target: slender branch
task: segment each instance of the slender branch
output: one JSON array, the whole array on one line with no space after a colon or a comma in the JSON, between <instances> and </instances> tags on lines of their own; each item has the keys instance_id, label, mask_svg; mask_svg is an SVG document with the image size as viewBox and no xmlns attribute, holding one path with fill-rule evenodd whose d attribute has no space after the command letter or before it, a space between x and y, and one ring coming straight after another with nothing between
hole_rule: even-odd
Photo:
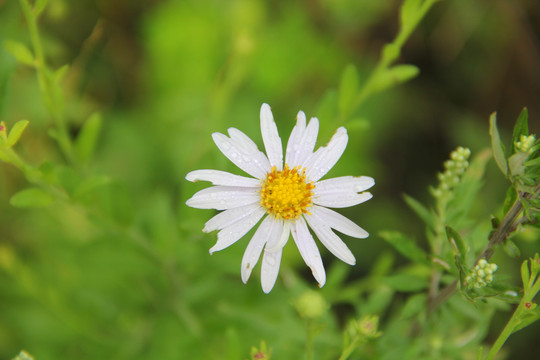
<instances>
[{"instance_id":1,"label":"slender branch","mask_svg":"<svg viewBox=\"0 0 540 360\"><path fill-rule=\"evenodd\" d=\"M490 236L488 243L477 258L475 264L481 259L489 260L493 255L496 248L504 242L513 231L515 231L518 225L524 223L523 217L519 217L523 209L523 206L521 200L522 198L527 200L537 196L540 191L540 187L535 193L531 193L519 194L519 195L512 207L507 213L501 223L497 228ZM433 298L429 299L428 308L428 314L432 313L441 305L453 295L457 289L458 281L456 280L444 288Z\"/></svg>"},{"instance_id":2,"label":"slender branch","mask_svg":"<svg viewBox=\"0 0 540 360\"><path fill-rule=\"evenodd\" d=\"M61 96L55 86L51 71L47 66L42 44L40 39L36 16L28 0L19 0L23 14L27 22L31 41L35 56L35 66L39 83L43 98L51 116L55 122L57 130L57 134L56 139L64 155L70 163L75 164L72 146L72 141L68 131L63 112L62 100Z\"/></svg>"}]
</instances>

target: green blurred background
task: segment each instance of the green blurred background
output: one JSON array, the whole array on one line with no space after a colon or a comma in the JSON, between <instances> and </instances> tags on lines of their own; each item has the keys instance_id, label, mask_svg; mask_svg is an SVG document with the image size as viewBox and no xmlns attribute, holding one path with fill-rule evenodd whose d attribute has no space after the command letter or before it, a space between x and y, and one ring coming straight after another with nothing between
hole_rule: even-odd
<instances>
[{"instance_id":1,"label":"green blurred background","mask_svg":"<svg viewBox=\"0 0 540 360\"><path fill-rule=\"evenodd\" d=\"M287 139L299 109L321 120L320 146L325 144L339 124L328 109L337 96L336 89L345 66L353 63L364 81L376 63L382 46L391 41L399 29L399 1L317 0L289 1L235 0L229 1L51 0L40 22L44 50L53 69L69 63L71 67L65 81L66 111L71 133L77 134L84 120L97 110L103 114L104 125L95 156L87 173L109 175L113 181L78 204L59 203L45 209L19 210L9 205L10 196L29 185L16 168L0 165L0 358L9 359L24 348L39 359L248 359L250 347L265 339L278 359L300 359L304 351L303 325L291 304L305 289L317 287L292 244L287 245L278 283L270 295L263 295L256 270L247 286L240 282L240 261L249 237L210 257L207 252L217 237L200 231L213 212L187 208L183 203L205 184L189 184L183 177L193 169L213 168L240 173L213 145L210 133L238 127L261 145L258 113L262 102L271 104L282 139ZM382 229L395 229L416 237L424 247L422 223L406 208L401 195L406 193L428 203L428 185L436 183L436 173L452 149L462 144L476 153L489 146L488 115L497 110L503 136L508 135L523 105L529 108L531 133L539 133L540 101L540 4L537 0L453 1L438 3L406 44L399 62L417 65L422 73L410 82L370 98L354 115L360 125L349 129L350 142L344 156L328 176L357 174L375 177L374 199L357 207L341 211L372 234L367 240L345 239L357 257L356 267L344 267L323 250L323 258L331 276L321 292L333 306L324 319L326 325L315 346L318 360L337 358L341 346L340 329L345 319L361 311L363 293L356 303L333 302L340 287L332 284L333 276L348 282L361 281L382 254L398 264L404 262L376 234ZM66 189L78 181L47 133L52 125L39 91L34 69L17 64L7 52L0 50L0 119L10 125L23 118L31 122L16 150L36 167L47 161ZM504 180L491 163L475 214L484 219L498 212L506 191ZM27 28L16 0L0 0L0 40L13 39L29 44ZM510 358L520 358L538 348L534 340L540 329L538 324L508 341ZM534 252L534 243L525 238L518 242L524 258ZM487 340L491 342L509 315L502 311ZM521 262L500 254L494 259L511 269Z\"/></svg>"}]
</instances>

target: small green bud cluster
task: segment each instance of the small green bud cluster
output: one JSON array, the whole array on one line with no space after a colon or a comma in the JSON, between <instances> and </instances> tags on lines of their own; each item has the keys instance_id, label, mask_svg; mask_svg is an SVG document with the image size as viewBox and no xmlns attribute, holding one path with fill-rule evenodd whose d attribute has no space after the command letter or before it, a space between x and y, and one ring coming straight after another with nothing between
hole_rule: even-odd
<instances>
[{"instance_id":1,"label":"small green bud cluster","mask_svg":"<svg viewBox=\"0 0 540 360\"><path fill-rule=\"evenodd\" d=\"M364 341L370 339L374 339L381 336L383 334L378 330L379 318L377 315L365 315L360 319L351 321L348 327L348 332L352 339L356 339L358 341Z\"/></svg>"},{"instance_id":2,"label":"small green bud cluster","mask_svg":"<svg viewBox=\"0 0 540 360\"><path fill-rule=\"evenodd\" d=\"M520 135L520 140L515 143L515 148L519 151L527 153L531 153L532 151L533 146L536 140L535 135L528 135L530 136Z\"/></svg>"},{"instance_id":3,"label":"small green bud cluster","mask_svg":"<svg viewBox=\"0 0 540 360\"><path fill-rule=\"evenodd\" d=\"M250 352L251 358L253 360L270 360L271 358L272 351L267 348L266 342L262 341L260 347L252 347Z\"/></svg>"},{"instance_id":4,"label":"small green bud cluster","mask_svg":"<svg viewBox=\"0 0 540 360\"><path fill-rule=\"evenodd\" d=\"M481 288L485 286L493 281L493 274L498 268L496 264L492 263L488 263L485 259L481 259L475 267L466 278L465 280L469 286L477 288Z\"/></svg>"},{"instance_id":5,"label":"small green bud cluster","mask_svg":"<svg viewBox=\"0 0 540 360\"><path fill-rule=\"evenodd\" d=\"M440 182L439 187L433 190L433 195L436 197L440 197L447 193L459 183L461 177L469 165L468 160L472 152L468 148L464 148L460 146L451 153L449 160L444 162L445 172L437 174Z\"/></svg>"},{"instance_id":6,"label":"small green bud cluster","mask_svg":"<svg viewBox=\"0 0 540 360\"><path fill-rule=\"evenodd\" d=\"M7 130L6 125L3 121L1 122L0 123L0 141L7 143Z\"/></svg>"}]
</instances>

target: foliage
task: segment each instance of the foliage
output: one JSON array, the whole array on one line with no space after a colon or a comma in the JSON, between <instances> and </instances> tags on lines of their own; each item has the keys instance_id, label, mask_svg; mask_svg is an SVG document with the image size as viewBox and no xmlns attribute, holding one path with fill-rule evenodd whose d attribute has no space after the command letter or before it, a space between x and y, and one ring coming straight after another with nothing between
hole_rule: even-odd
<instances>
[{"instance_id":1,"label":"foliage","mask_svg":"<svg viewBox=\"0 0 540 360\"><path fill-rule=\"evenodd\" d=\"M353 54L348 46L352 25L365 35L367 24L385 20L392 6L363 3L362 24L353 16L360 5L351 1L321 1L311 7L297 2L231 1L172 1L149 4L83 1L76 6L64 0L0 2L0 147L0 300L0 357L19 359L271 359L491 359L518 351L510 346L501 351L506 341L526 332L540 317L534 300L540 290L538 246L540 198L540 145L525 107L518 117L509 141L494 112L479 132L458 121L449 125L447 142L464 144L452 152L431 188L414 172L420 162L432 167L441 162L436 152L418 145L420 156L404 162L395 139L408 137L406 129L425 126L418 123L398 123L410 104L415 117L422 102L410 80L424 76L405 54L405 46L415 31L432 31L421 24L439 5L436 0L406 0L400 5L396 36L380 48L379 56ZM186 173L196 168L232 169L211 145L211 133L233 126L257 133L257 108L265 101L273 104L279 128L292 128L293 120L288 110L301 108L320 119L323 143L336 126L346 125L352 139L340 167L332 170L335 174L365 174L376 178L374 204L350 214L352 219L369 219L371 238L360 243L344 238L360 261L356 269L325 259L328 270L326 287L315 290L308 274L301 273L301 257L287 246L282 262L282 272L272 293L264 295L255 279L245 286L238 280L243 242L226 253L207 254L213 236L201 233L206 217L183 204L198 187L183 180ZM137 17L137 45L132 47L117 24ZM416 186L408 189L393 170L404 165ZM100 13L90 21L80 14L78 6ZM489 163L492 158L503 176L494 176ZM398 200L390 188L411 193ZM534 331L530 330L527 348L535 345ZM137 15L128 13L137 6L144 6ZM478 11L474 4L463 11ZM317 14L328 14L323 22Z\"/></svg>"}]
</instances>

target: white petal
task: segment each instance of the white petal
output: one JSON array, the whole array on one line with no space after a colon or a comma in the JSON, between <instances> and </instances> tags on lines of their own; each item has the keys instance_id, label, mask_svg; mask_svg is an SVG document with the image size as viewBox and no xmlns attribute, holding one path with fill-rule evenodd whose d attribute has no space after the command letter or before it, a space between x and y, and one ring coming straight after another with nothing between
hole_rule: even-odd
<instances>
[{"instance_id":1,"label":"white petal","mask_svg":"<svg viewBox=\"0 0 540 360\"><path fill-rule=\"evenodd\" d=\"M231 128L228 130L231 138L230 138L220 133L213 133L212 138L222 153L238 167L247 173L258 179L264 178L271 168L266 155L258 150L255 144L247 136L237 129Z\"/></svg>"},{"instance_id":2,"label":"white petal","mask_svg":"<svg viewBox=\"0 0 540 360\"><path fill-rule=\"evenodd\" d=\"M314 205L310 209L311 215L322 219L326 224L332 228L346 235L357 238L365 238L369 236L369 235L366 231L349 219L342 215L330 209Z\"/></svg>"},{"instance_id":3,"label":"white petal","mask_svg":"<svg viewBox=\"0 0 540 360\"><path fill-rule=\"evenodd\" d=\"M242 237L252 228L256 225L258 221L262 218L266 211L263 208L259 207L243 219L228 226L224 228L218 232L218 238L216 243L210 250L210 254L214 253L213 252L222 250L231 245Z\"/></svg>"},{"instance_id":4,"label":"white petal","mask_svg":"<svg viewBox=\"0 0 540 360\"><path fill-rule=\"evenodd\" d=\"M271 167L275 166L279 170L283 170L283 152L281 139L278 133L277 127L275 122L269 104L264 103L261 108L260 112L261 132L266 151Z\"/></svg>"},{"instance_id":5,"label":"white petal","mask_svg":"<svg viewBox=\"0 0 540 360\"><path fill-rule=\"evenodd\" d=\"M286 163L292 168L298 165L302 165L307 158L312 154L316 143L319 127L318 119L312 117L306 129L306 118L304 113L300 111L297 116L297 123L292 132L287 145Z\"/></svg>"},{"instance_id":6,"label":"white petal","mask_svg":"<svg viewBox=\"0 0 540 360\"><path fill-rule=\"evenodd\" d=\"M289 151L294 150L289 148L289 145L291 145L291 143L299 143L305 131L306 127L306 117L304 112L303 111L299 111L296 118L296 124L293 129L290 135L287 146L287 163L290 159Z\"/></svg>"},{"instance_id":7,"label":"white petal","mask_svg":"<svg viewBox=\"0 0 540 360\"><path fill-rule=\"evenodd\" d=\"M212 209L223 210L260 202L260 196L258 188L233 187L231 186L212 186L195 193L191 198L186 201L186 205L194 208L205 209Z\"/></svg>"},{"instance_id":8,"label":"white petal","mask_svg":"<svg viewBox=\"0 0 540 360\"><path fill-rule=\"evenodd\" d=\"M196 170L191 172L186 175L186 179L191 182L204 181L208 181L215 185L235 186L244 187L256 187L261 185L260 180L241 176L232 174L224 171L203 169L204 170Z\"/></svg>"},{"instance_id":9,"label":"white petal","mask_svg":"<svg viewBox=\"0 0 540 360\"><path fill-rule=\"evenodd\" d=\"M257 263L263 248L273 237L278 237L282 227L282 221L277 221L271 216L267 216L263 221L248 244L244 253L241 266L241 275L243 283L247 283L253 269Z\"/></svg>"},{"instance_id":10,"label":"white petal","mask_svg":"<svg viewBox=\"0 0 540 360\"><path fill-rule=\"evenodd\" d=\"M314 195L313 199L313 203L322 206L334 208L342 208L354 206L364 202L372 198L372 194L368 192L363 192L359 194L346 191L339 193L326 194L322 195Z\"/></svg>"},{"instance_id":11,"label":"white petal","mask_svg":"<svg viewBox=\"0 0 540 360\"><path fill-rule=\"evenodd\" d=\"M269 293L275 284L279 271L283 248L290 236L290 223L283 223L283 221L279 221L280 226L278 226L270 237L265 247L261 269L261 284L264 292Z\"/></svg>"},{"instance_id":12,"label":"white petal","mask_svg":"<svg viewBox=\"0 0 540 360\"><path fill-rule=\"evenodd\" d=\"M312 154L316 144L319 128L319 122L317 118L313 117L310 120L310 121L302 138L301 143L304 144L301 151L298 155L297 160L297 164L294 165L299 165L303 164L308 157Z\"/></svg>"},{"instance_id":13,"label":"white petal","mask_svg":"<svg viewBox=\"0 0 540 360\"><path fill-rule=\"evenodd\" d=\"M372 187L375 183L373 178L365 176L358 177L348 176L344 176L320 181L315 184L317 194L322 195L346 192L354 193L358 193L366 190Z\"/></svg>"},{"instance_id":14,"label":"white petal","mask_svg":"<svg viewBox=\"0 0 540 360\"><path fill-rule=\"evenodd\" d=\"M296 160L301 146L301 141L306 128L306 117L303 111L299 111L296 118L296 124L293 129L289 137L286 150L286 163L291 167L296 166L297 162Z\"/></svg>"},{"instance_id":15,"label":"white petal","mask_svg":"<svg viewBox=\"0 0 540 360\"><path fill-rule=\"evenodd\" d=\"M313 215L303 215L311 228L315 233L324 246L338 258L348 264L353 265L356 263L354 255L346 245L331 229L325 222L324 219L318 217L312 214Z\"/></svg>"},{"instance_id":16,"label":"white petal","mask_svg":"<svg viewBox=\"0 0 540 360\"><path fill-rule=\"evenodd\" d=\"M263 256L263 260L261 268L261 283L263 292L268 293L271 291L276 282L279 271L282 254L282 248L277 251L271 252L265 252Z\"/></svg>"},{"instance_id":17,"label":"white petal","mask_svg":"<svg viewBox=\"0 0 540 360\"><path fill-rule=\"evenodd\" d=\"M320 254L315 242L308 229L304 219L301 217L292 224L292 232L293 238L303 259L311 270L320 287L324 286L326 279L325 271Z\"/></svg>"},{"instance_id":18,"label":"white petal","mask_svg":"<svg viewBox=\"0 0 540 360\"><path fill-rule=\"evenodd\" d=\"M249 216L260 207L259 203L256 203L248 205L239 207L226 210L221 212L206 222L203 232L209 232L222 229L244 219Z\"/></svg>"},{"instance_id":19,"label":"white petal","mask_svg":"<svg viewBox=\"0 0 540 360\"><path fill-rule=\"evenodd\" d=\"M346 129L344 127L340 127L333 136L330 141L326 146L320 148L314 153L308 157L302 165L306 167L306 175L310 181L317 181L327 173L336 163L344 152L348 141L348 137Z\"/></svg>"},{"instance_id":20,"label":"white petal","mask_svg":"<svg viewBox=\"0 0 540 360\"><path fill-rule=\"evenodd\" d=\"M365 190L373 186L374 182L372 178L363 176L359 177L345 176L321 181L316 183L313 193L313 202L319 205L331 207L347 207L355 205L368 200L373 196L368 192L358 194L358 192Z\"/></svg>"}]
</instances>

